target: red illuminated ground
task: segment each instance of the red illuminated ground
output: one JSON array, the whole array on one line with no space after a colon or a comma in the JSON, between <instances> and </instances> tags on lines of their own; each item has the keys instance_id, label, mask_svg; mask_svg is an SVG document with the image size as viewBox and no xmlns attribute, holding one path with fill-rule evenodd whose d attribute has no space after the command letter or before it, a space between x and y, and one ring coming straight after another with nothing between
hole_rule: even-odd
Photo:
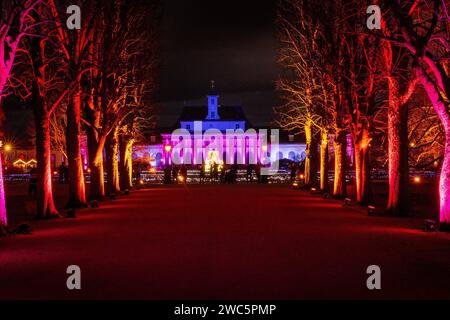
<instances>
[{"instance_id":1,"label":"red illuminated ground","mask_svg":"<svg viewBox=\"0 0 450 320\"><path fill-rule=\"evenodd\" d=\"M134 192L131 196L104 203L100 209L89 209L80 213L78 219L33 223L33 235L0 239L0 299L32 298L81 299L242 299L391 298L450 298L450 235L420 232L421 220L369 217L361 210L354 208L343 208L340 202L325 201L316 196L278 186L239 186L190 186L160 187ZM82 268L82 291L75 292L66 290L66 267L74 263ZM380 265L382 272L382 290L375 292L366 290L366 267L372 264Z\"/></svg>"}]
</instances>

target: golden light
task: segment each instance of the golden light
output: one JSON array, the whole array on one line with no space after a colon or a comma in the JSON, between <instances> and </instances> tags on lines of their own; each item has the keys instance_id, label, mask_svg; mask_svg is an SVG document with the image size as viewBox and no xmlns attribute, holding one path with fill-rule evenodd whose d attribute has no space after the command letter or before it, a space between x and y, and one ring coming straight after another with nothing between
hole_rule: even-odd
<instances>
[{"instance_id":1,"label":"golden light","mask_svg":"<svg viewBox=\"0 0 450 320\"><path fill-rule=\"evenodd\" d=\"M10 144L6 144L4 148L6 152L10 152L12 150L12 146Z\"/></svg>"},{"instance_id":2,"label":"golden light","mask_svg":"<svg viewBox=\"0 0 450 320\"><path fill-rule=\"evenodd\" d=\"M300 174L299 177L300 179L304 179L304 174Z\"/></svg>"},{"instance_id":3,"label":"golden light","mask_svg":"<svg viewBox=\"0 0 450 320\"><path fill-rule=\"evenodd\" d=\"M141 179L139 183L142 185L144 184L144 181L142 180Z\"/></svg>"},{"instance_id":4,"label":"golden light","mask_svg":"<svg viewBox=\"0 0 450 320\"><path fill-rule=\"evenodd\" d=\"M156 174L156 169L155 168L151 168L150 171L150 173L154 174L155 172Z\"/></svg>"},{"instance_id":5,"label":"golden light","mask_svg":"<svg viewBox=\"0 0 450 320\"><path fill-rule=\"evenodd\" d=\"M411 142L410 145L410 147L415 147L415 143Z\"/></svg>"},{"instance_id":6,"label":"golden light","mask_svg":"<svg viewBox=\"0 0 450 320\"><path fill-rule=\"evenodd\" d=\"M86 170L88 171L86 172L91 173L91 169L90 168Z\"/></svg>"},{"instance_id":7,"label":"golden light","mask_svg":"<svg viewBox=\"0 0 450 320\"><path fill-rule=\"evenodd\" d=\"M165 148L164 148L167 153L171 152L172 146L170 145L166 145Z\"/></svg>"},{"instance_id":8,"label":"golden light","mask_svg":"<svg viewBox=\"0 0 450 320\"><path fill-rule=\"evenodd\" d=\"M263 145L262 148L262 149L265 153L268 149L268 146L267 145Z\"/></svg>"},{"instance_id":9,"label":"golden light","mask_svg":"<svg viewBox=\"0 0 450 320\"><path fill-rule=\"evenodd\" d=\"M296 182L295 181L292 185L294 186L292 187L298 187L298 183Z\"/></svg>"},{"instance_id":10,"label":"golden light","mask_svg":"<svg viewBox=\"0 0 450 320\"><path fill-rule=\"evenodd\" d=\"M421 182L421 178L417 176L415 177L414 178L414 182L416 183L420 183Z\"/></svg>"},{"instance_id":11,"label":"golden light","mask_svg":"<svg viewBox=\"0 0 450 320\"><path fill-rule=\"evenodd\" d=\"M185 179L184 178L182 175L179 175L177 178L179 182L184 182Z\"/></svg>"}]
</instances>

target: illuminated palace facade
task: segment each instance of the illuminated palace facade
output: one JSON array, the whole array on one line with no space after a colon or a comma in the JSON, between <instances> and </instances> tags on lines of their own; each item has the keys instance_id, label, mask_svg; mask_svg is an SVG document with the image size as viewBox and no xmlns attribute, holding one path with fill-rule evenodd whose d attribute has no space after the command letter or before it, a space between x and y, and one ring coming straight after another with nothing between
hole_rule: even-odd
<instances>
[{"instance_id":1,"label":"illuminated palace facade","mask_svg":"<svg viewBox=\"0 0 450 320\"><path fill-rule=\"evenodd\" d=\"M274 153L271 146L271 130L267 130L267 143L263 141L259 130L251 126L241 106L220 106L219 101L219 95L212 86L206 98L208 105L200 106L190 106L184 107L174 128L184 132L184 139L188 135L190 142L190 146L184 145L189 155L178 152L182 159L178 162L196 165L213 160L222 159L226 163L248 164L257 162L266 164L284 159L300 162L305 158L306 143L299 141L299 137L280 131L278 147ZM159 137L153 136L150 144L144 143L135 145L133 152L133 159L146 159L153 167L160 168L172 164L175 156L176 146L182 142L183 138L172 138L172 132L159 134ZM220 157L207 146L212 142L204 137L205 132L210 132L212 128L223 135L223 156ZM245 132L245 138L237 142L235 136L231 137L236 141L230 142L231 136L227 136L227 130ZM195 156L193 151L199 149L203 156ZM233 153L227 152L227 148L234 144ZM254 129L254 133L249 133L248 129ZM261 154L266 154L266 158L262 158ZM198 140L202 147L198 148ZM194 143L197 147L194 149ZM235 145L240 143L243 145Z\"/></svg>"}]
</instances>

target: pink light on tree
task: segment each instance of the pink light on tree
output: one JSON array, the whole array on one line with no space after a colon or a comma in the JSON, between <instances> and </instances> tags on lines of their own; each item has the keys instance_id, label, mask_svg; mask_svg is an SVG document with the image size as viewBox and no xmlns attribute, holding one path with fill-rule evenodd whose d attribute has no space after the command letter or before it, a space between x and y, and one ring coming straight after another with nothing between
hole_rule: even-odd
<instances>
[{"instance_id":1,"label":"pink light on tree","mask_svg":"<svg viewBox=\"0 0 450 320\"><path fill-rule=\"evenodd\" d=\"M440 120L445 132L444 160L442 166L439 185L440 205L439 221L440 219L441 229L448 229L450 225L450 69L448 56L450 52L450 31L449 24L450 20L448 2L441 0L419 0L397 1L382 1L385 11L392 14L387 22L392 35L385 40L408 50L414 59L414 67L418 80L425 90Z\"/></svg>"},{"instance_id":2,"label":"pink light on tree","mask_svg":"<svg viewBox=\"0 0 450 320\"><path fill-rule=\"evenodd\" d=\"M34 26L30 20L29 15L36 5L43 0L27 0L29 1L5 2L0 2L0 113L2 113L2 100L5 94L5 90L13 68L14 62L22 40ZM0 154L0 228L4 228L7 224L6 206L5 202L4 185L2 170L3 170L2 163Z\"/></svg>"},{"instance_id":3,"label":"pink light on tree","mask_svg":"<svg viewBox=\"0 0 450 320\"><path fill-rule=\"evenodd\" d=\"M2 158L0 154L0 202L0 228L2 228L7 225L6 205L4 189L3 187L4 185L3 174L3 170Z\"/></svg>"}]
</instances>

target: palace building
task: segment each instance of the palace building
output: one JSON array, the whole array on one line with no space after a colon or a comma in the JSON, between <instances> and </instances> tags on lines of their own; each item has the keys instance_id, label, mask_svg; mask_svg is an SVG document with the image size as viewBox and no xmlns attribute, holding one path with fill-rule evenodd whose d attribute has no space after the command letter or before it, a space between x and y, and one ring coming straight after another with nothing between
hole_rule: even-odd
<instances>
[{"instance_id":1,"label":"palace building","mask_svg":"<svg viewBox=\"0 0 450 320\"><path fill-rule=\"evenodd\" d=\"M172 137L172 132L165 132L152 136L149 143L136 144L133 151L133 159L146 159L153 167L160 168L167 164L172 164L173 153L177 145L187 138L190 140L189 156L178 154L184 162L188 159L187 164L197 165L201 157L195 157L194 144L200 140L203 148L203 162L207 164L210 160L219 158L228 163L247 164L256 162L268 164L283 159L300 162L305 159L306 144L297 137L280 130L278 147L276 152L272 152L270 134L270 128L254 128L246 116L242 106L232 106L220 105L220 97L214 86L214 81L206 97L206 105L184 107L172 130L184 131L183 137ZM222 158L207 146L211 143L203 136L211 131L223 133L223 139ZM245 139L240 146L238 142L229 140L237 137L227 137L227 130L244 133ZM267 143L263 142L259 129L267 129ZM234 153L230 154L225 152L230 146L234 146ZM267 157L260 157L262 149Z\"/></svg>"}]
</instances>

